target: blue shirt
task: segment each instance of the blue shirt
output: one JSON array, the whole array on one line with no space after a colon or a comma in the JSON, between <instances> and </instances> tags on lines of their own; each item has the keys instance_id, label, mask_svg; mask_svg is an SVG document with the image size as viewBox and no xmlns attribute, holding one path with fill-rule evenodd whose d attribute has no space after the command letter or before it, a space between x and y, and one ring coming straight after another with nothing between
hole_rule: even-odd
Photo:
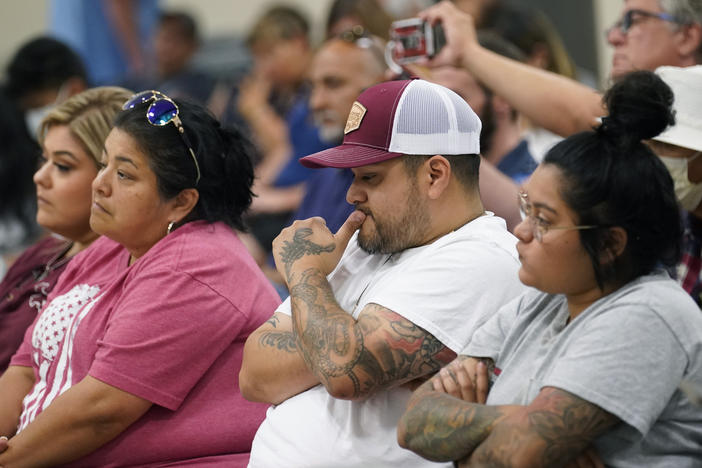
<instances>
[{"instance_id":1,"label":"blue shirt","mask_svg":"<svg viewBox=\"0 0 702 468\"><path fill-rule=\"evenodd\" d=\"M527 140L522 140L519 144L506 155L502 159L497 165L497 168L503 173L512 179L515 183L520 184L530 176L532 172L536 169L537 165L529 150Z\"/></svg>"},{"instance_id":2,"label":"blue shirt","mask_svg":"<svg viewBox=\"0 0 702 468\"><path fill-rule=\"evenodd\" d=\"M277 177L274 183L275 187L283 187L295 185L308 180L316 170L306 168L299 163L300 158L326 149L334 145L325 142L320 139L317 128L314 124L308 102L308 93L303 93L297 97L295 102L285 117L289 132L289 136L292 149L292 155Z\"/></svg>"},{"instance_id":3,"label":"blue shirt","mask_svg":"<svg viewBox=\"0 0 702 468\"><path fill-rule=\"evenodd\" d=\"M129 70L126 52L122 49L120 40L114 30L104 5L104 0L53 0L50 5L50 30L52 35L72 47L82 58L92 84L96 86L118 84ZM158 0L141 0L134 3L138 26L140 44L148 44L158 19Z\"/></svg>"}]
</instances>

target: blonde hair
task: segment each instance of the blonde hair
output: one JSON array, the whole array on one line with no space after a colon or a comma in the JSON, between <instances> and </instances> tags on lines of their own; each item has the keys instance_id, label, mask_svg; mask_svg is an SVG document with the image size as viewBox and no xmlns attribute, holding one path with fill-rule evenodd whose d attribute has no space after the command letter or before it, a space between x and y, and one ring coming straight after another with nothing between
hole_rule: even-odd
<instances>
[{"instance_id":1,"label":"blonde hair","mask_svg":"<svg viewBox=\"0 0 702 468\"><path fill-rule=\"evenodd\" d=\"M112 127L114 118L122 109L122 104L132 96L133 92L124 88L112 86L92 88L73 96L50 111L44 118L39 127L38 141L42 147L47 132L53 125L67 125L72 133L82 144L88 153L97 163L103 150L104 142Z\"/></svg>"}]
</instances>

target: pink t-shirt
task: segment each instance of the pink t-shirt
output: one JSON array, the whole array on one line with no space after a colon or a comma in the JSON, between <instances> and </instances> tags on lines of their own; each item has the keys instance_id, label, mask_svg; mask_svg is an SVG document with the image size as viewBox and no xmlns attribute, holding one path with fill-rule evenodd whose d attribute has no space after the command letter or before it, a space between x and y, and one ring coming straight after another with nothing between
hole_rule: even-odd
<instances>
[{"instance_id":1,"label":"pink t-shirt","mask_svg":"<svg viewBox=\"0 0 702 468\"><path fill-rule=\"evenodd\" d=\"M129 254L122 246L107 238L101 238L71 262L48 298L46 306L27 334L11 365L33 366L37 383L23 402L20 430L25 427L60 394L87 375L155 403L148 412L114 440L69 466L160 466L170 463L199 465L246 466L252 438L264 415L266 405L248 402L239 394L238 379L244 343L248 335L271 316L280 299L235 234L224 224L187 223L161 240L129 268Z\"/></svg>"}]
</instances>

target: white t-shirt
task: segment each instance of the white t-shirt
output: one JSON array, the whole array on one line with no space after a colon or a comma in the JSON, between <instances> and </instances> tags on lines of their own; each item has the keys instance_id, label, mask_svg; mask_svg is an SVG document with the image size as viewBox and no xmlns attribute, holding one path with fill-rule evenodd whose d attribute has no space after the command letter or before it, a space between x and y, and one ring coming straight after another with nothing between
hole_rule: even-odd
<instances>
[{"instance_id":1,"label":"white t-shirt","mask_svg":"<svg viewBox=\"0 0 702 468\"><path fill-rule=\"evenodd\" d=\"M678 388L683 379L702 386L702 313L691 298L664 272L639 278L592 304L566 326L569 313L565 297L531 290L504 307L478 330L462 354L479 357L493 357L498 371L487 401L489 405L528 404L547 386L563 389L612 413L624 422L596 440L595 446L605 465L612 467L702 467L702 408L693 406Z\"/></svg>"},{"instance_id":2,"label":"white t-shirt","mask_svg":"<svg viewBox=\"0 0 702 468\"><path fill-rule=\"evenodd\" d=\"M411 249L392 255L370 255L360 250L354 234L337 268L327 277L340 306L356 318L366 304L375 303L394 311L430 333L455 352L459 352L469 340L473 332L505 303L520 294L524 289L518 278L519 265L515 237L508 232L502 219L488 213L427 245ZM404 388L394 388L378 393L363 401L349 401L332 398L323 386L316 386L268 410L266 419L260 427L254 439L249 468L289 467L433 467L438 466L398 446L396 433L397 422L404 411L411 392ZM289 298L276 312L291 314Z\"/></svg>"}]
</instances>

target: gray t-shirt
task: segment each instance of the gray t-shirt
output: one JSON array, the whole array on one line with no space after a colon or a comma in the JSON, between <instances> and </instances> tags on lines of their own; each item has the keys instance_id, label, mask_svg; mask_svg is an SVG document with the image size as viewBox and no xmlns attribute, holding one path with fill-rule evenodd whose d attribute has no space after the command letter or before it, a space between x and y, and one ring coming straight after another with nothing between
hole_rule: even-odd
<instances>
[{"instance_id":1,"label":"gray t-shirt","mask_svg":"<svg viewBox=\"0 0 702 468\"><path fill-rule=\"evenodd\" d=\"M687 294L663 272L640 278L594 303L567 326L568 310L565 297L531 290L506 305L477 331L461 354L478 357L492 357L497 367L487 405L529 404L543 387L556 387L597 405L621 419L623 423L597 440L596 449L607 466L626 467L702 467L702 408L693 406L678 387L683 379L702 386L702 313Z\"/></svg>"}]
</instances>

